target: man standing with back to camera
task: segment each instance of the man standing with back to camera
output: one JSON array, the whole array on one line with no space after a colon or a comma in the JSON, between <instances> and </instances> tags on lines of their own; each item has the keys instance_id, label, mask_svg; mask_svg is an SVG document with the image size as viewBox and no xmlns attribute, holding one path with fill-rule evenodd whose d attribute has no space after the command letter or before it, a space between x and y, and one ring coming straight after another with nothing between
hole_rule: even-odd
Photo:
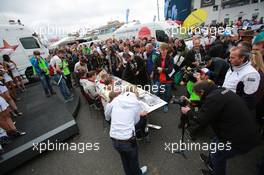
<instances>
[{"instance_id":1,"label":"man standing with back to camera","mask_svg":"<svg viewBox=\"0 0 264 175\"><path fill-rule=\"evenodd\" d=\"M125 173L127 175L141 175L146 174L147 170L147 166L139 167L138 154L138 148L136 138L137 126L142 124L141 118L146 117L147 113L141 109L141 105L137 99L137 94L136 86L126 86L126 92L114 98L111 102L106 105L105 114L106 120L109 121L111 120L110 131L110 136L112 140L113 145L120 155Z\"/></svg>"},{"instance_id":2,"label":"man standing with back to camera","mask_svg":"<svg viewBox=\"0 0 264 175\"><path fill-rule=\"evenodd\" d=\"M215 135L216 135L212 143L216 144L215 152L209 153L209 157L203 154L200 155L201 160L205 163L209 170L202 169L202 175L226 175L226 165L227 159L234 157L234 156L243 154L248 152L252 149L258 144L260 140L260 136L258 134L256 124L249 110L244 102L240 97L230 90L218 87L211 81L204 80L196 83L193 89L196 94L200 96L201 100L201 108L197 113L192 111L188 106L181 108L182 113L190 120L192 120L196 123L202 128L210 125L214 131ZM218 148L219 143L226 145L230 143L231 149L226 147L220 150L220 145Z\"/></svg>"}]
</instances>

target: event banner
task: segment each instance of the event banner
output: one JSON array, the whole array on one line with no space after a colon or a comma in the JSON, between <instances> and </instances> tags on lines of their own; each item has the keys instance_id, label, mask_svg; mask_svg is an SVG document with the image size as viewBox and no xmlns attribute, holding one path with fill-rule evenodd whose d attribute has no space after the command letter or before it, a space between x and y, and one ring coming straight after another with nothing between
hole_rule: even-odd
<instances>
[{"instance_id":1,"label":"event banner","mask_svg":"<svg viewBox=\"0 0 264 175\"><path fill-rule=\"evenodd\" d=\"M192 0L165 0L164 11L164 16L166 20L170 20L168 19L175 20L184 21L187 16L191 13L191 8Z\"/></svg>"}]
</instances>

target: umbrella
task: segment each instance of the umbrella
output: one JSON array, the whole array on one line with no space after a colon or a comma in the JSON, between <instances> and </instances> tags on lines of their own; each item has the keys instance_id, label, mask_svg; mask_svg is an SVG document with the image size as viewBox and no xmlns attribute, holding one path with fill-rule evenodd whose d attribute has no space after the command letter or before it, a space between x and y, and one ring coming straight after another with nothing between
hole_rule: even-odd
<instances>
[{"instance_id":1,"label":"umbrella","mask_svg":"<svg viewBox=\"0 0 264 175\"><path fill-rule=\"evenodd\" d=\"M187 28L200 26L202 24L206 21L208 14L209 13L205 10L201 9L196 9L198 10L193 11L185 20L183 23L183 27Z\"/></svg>"}]
</instances>

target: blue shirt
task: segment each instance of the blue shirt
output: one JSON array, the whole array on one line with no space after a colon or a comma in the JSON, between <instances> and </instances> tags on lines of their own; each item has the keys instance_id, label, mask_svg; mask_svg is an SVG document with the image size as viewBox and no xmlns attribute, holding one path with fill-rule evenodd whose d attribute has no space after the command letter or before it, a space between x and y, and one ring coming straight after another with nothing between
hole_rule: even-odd
<instances>
[{"instance_id":1,"label":"blue shirt","mask_svg":"<svg viewBox=\"0 0 264 175\"><path fill-rule=\"evenodd\" d=\"M153 48L150 54L147 54L147 64L146 64L148 76L149 75L152 73L153 69L154 62L155 62L158 56L158 52L154 49Z\"/></svg>"},{"instance_id":2,"label":"blue shirt","mask_svg":"<svg viewBox=\"0 0 264 175\"><path fill-rule=\"evenodd\" d=\"M30 59L30 63L31 63L34 69L36 74L39 75L43 74L42 73L42 71L39 65L39 62L36 57L32 56ZM47 68L48 66L48 64L45 59L41 58L39 59L41 59L45 62L46 66Z\"/></svg>"}]
</instances>

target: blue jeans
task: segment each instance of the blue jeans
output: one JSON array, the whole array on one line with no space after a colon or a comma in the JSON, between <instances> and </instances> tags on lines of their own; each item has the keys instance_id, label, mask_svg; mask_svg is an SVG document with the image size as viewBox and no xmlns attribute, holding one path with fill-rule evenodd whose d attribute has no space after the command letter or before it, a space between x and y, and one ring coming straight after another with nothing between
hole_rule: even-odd
<instances>
[{"instance_id":1,"label":"blue jeans","mask_svg":"<svg viewBox=\"0 0 264 175\"><path fill-rule=\"evenodd\" d=\"M151 80L152 89L151 87L151 92L157 96L160 96L160 86L161 84L159 80L153 80L152 82ZM156 87L153 87L154 86ZM154 90L156 91L153 91Z\"/></svg>"},{"instance_id":2,"label":"blue jeans","mask_svg":"<svg viewBox=\"0 0 264 175\"><path fill-rule=\"evenodd\" d=\"M209 155L209 159L211 164L213 168L213 175L225 175L226 173L226 167L227 159L231 158L237 155L243 154L244 152L237 150L233 148L232 149L228 151L229 150L216 150L216 152L214 153L210 153ZM216 136L213 140L213 144L214 143L218 144L219 142L218 138Z\"/></svg>"},{"instance_id":3,"label":"blue jeans","mask_svg":"<svg viewBox=\"0 0 264 175\"><path fill-rule=\"evenodd\" d=\"M71 98L71 95L69 91L65 81L63 77L61 78L60 79L61 75L55 74L53 77L54 81L56 82L59 87L61 93L65 100L67 100Z\"/></svg>"},{"instance_id":4,"label":"blue jeans","mask_svg":"<svg viewBox=\"0 0 264 175\"><path fill-rule=\"evenodd\" d=\"M170 91L172 91L172 87L171 83L167 83L169 84L161 84L161 86L162 86L160 91L161 95L161 98L168 103L169 103L171 96L172 92Z\"/></svg>"},{"instance_id":5,"label":"blue jeans","mask_svg":"<svg viewBox=\"0 0 264 175\"><path fill-rule=\"evenodd\" d=\"M122 162L124 170L126 175L140 175L142 174L141 170L139 166L138 155L138 148L136 142L135 144L131 143L125 143L112 139L114 148L119 152Z\"/></svg>"},{"instance_id":6,"label":"blue jeans","mask_svg":"<svg viewBox=\"0 0 264 175\"><path fill-rule=\"evenodd\" d=\"M41 81L42 86L45 92L45 94L53 93L53 89L50 83L50 79L49 75L46 75L44 74L39 76Z\"/></svg>"}]
</instances>

